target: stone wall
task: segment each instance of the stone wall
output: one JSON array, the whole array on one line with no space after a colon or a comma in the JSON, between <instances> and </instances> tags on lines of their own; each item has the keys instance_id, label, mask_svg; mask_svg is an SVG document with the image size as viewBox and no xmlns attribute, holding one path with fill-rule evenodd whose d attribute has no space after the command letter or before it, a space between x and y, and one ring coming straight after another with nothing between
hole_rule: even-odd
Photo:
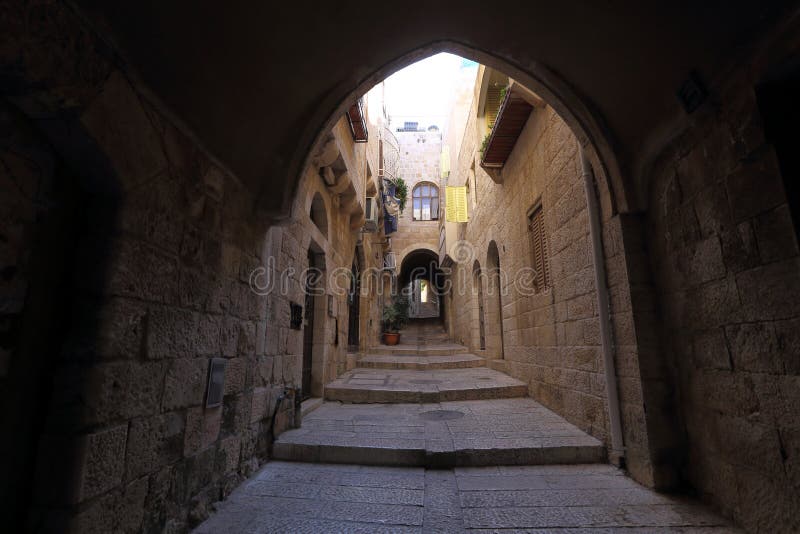
<instances>
[{"instance_id":1,"label":"stone wall","mask_svg":"<svg viewBox=\"0 0 800 534\"><path fill-rule=\"evenodd\" d=\"M295 199L292 219L288 225L270 229L271 235L283 243L275 249L276 273L284 273L295 268L298 278L307 266L307 253L310 248L324 256L319 266L324 266L325 275L319 287L323 294L317 298L314 326L315 338L312 395L322 397L324 386L355 363L347 360L348 344L348 304L349 274L354 260L362 273L358 351L377 344L380 327L380 295L383 261L383 232L361 234L360 227L353 229L351 225L351 214L343 209L342 194L333 192L325 183L317 169L312 166L307 169ZM377 135L366 145L353 143L347 120L342 117L332 132L349 175L358 185L363 196L366 186L365 170L367 155L378 157L371 144L377 144ZM327 220L327 231L323 233L309 217L311 202L316 193L323 198ZM287 298L276 294L273 298L287 300L277 308L289 306L289 300L303 303L302 282L299 278L291 283L298 290ZM302 354L302 339L294 348L295 354ZM328 295L334 299L328 313ZM370 159L370 167L377 168L377 162Z\"/></svg>"},{"instance_id":2,"label":"stone wall","mask_svg":"<svg viewBox=\"0 0 800 534\"><path fill-rule=\"evenodd\" d=\"M751 531L795 532L800 526L797 504L800 500L800 359L798 302L800 298L800 257L775 152L765 141L752 81L735 79L719 94L719 104L703 110L693 127L664 153L653 170L647 234L661 303L663 343L667 346L680 394L677 400L683 417L687 447L683 474L700 493Z\"/></svg>"},{"instance_id":3,"label":"stone wall","mask_svg":"<svg viewBox=\"0 0 800 534\"><path fill-rule=\"evenodd\" d=\"M447 301L454 314L448 328L456 340L468 345L474 352L492 358L491 365L527 382L531 396L610 446L608 415L594 283L594 273L584 184L581 176L578 142L567 126L549 106L534 109L502 172L503 184L497 184L481 169L478 148L484 136L477 128L477 104L473 102L458 158L448 183L461 186L471 179L469 196L470 222L460 227L460 238L467 241L472 254L453 254L452 243L447 245L454 259L451 280L455 292ZM626 463L631 474L642 484L658 487L674 487L676 478L671 460L676 441L667 429L674 428L674 409L663 360L655 334L655 301L641 218L615 213L604 173L596 172L597 191L601 212L603 254L606 268ZM533 260L527 219L529 211L541 201L550 259L551 289L535 294L521 290ZM486 351L480 351L478 285L484 301ZM491 273L498 263L504 278L499 292ZM497 248L497 257L490 253L490 244Z\"/></svg>"},{"instance_id":4,"label":"stone wall","mask_svg":"<svg viewBox=\"0 0 800 534\"><path fill-rule=\"evenodd\" d=\"M390 235L392 242L392 249L397 255L397 264L399 268L405 255L416 249L423 248L438 250L438 221L414 221L412 194L414 186L421 182L429 182L438 186L439 182L442 139L441 132L393 132L398 139L400 152L398 175L403 178L408 187L408 199L406 207L398 222L398 232Z\"/></svg>"},{"instance_id":5,"label":"stone wall","mask_svg":"<svg viewBox=\"0 0 800 534\"><path fill-rule=\"evenodd\" d=\"M533 112L504 168L502 185L496 183L480 168L474 112L470 114L456 170L449 183L461 185L474 171L477 187L471 194L470 222L466 226L465 238L474 247L475 257L483 273L479 280L483 287L487 356L505 360L497 363L510 374L527 382L532 396L581 428L603 440L607 440L607 420L593 274L584 189L578 166L577 141L552 109L546 106ZM520 284L525 273L532 265L532 252L526 214L540 201L542 206L548 239L552 279L550 288L535 295L525 291ZM456 264L455 279L468 281L464 294L457 290L454 296L456 338L479 353L476 294L473 290L473 262ZM496 245L503 278L498 292L488 273L496 265L488 255L491 242ZM501 318L495 310L498 296L502 303L502 341L500 337Z\"/></svg>"},{"instance_id":6,"label":"stone wall","mask_svg":"<svg viewBox=\"0 0 800 534\"><path fill-rule=\"evenodd\" d=\"M253 292L249 284L252 270L263 263L281 242L265 237L266 227L252 221L248 192L218 167L149 104L119 72L114 72L80 118L114 169L124 188L112 230L94 219L104 206L95 206L88 212L87 233L79 238L77 279L83 293L74 302L69 333L55 372L53 400L41 444L37 508L69 505L77 513L70 519L72 528L82 531L183 529L206 517L209 504L225 496L267 457L277 409L286 387L288 395L282 405L287 415L294 413L292 394L299 385L298 355L291 342L300 335L288 329L289 310ZM214 357L226 358L224 403L218 408L204 408L209 359ZM47 478L57 467L53 461L71 466L75 470L64 474L65 488L53 488ZM96 250L96 242L108 241L108 250Z\"/></svg>"},{"instance_id":7,"label":"stone wall","mask_svg":"<svg viewBox=\"0 0 800 534\"><path fill-rule=\"evenodd\" d=\"M66 5L44 3L37 23L12 26L17 33L1 49L5 92L0 111L0 184L4 205L2 222L3 302L0 389L4 431L15 427L19 435L3 441L3 515L12 530L103 532L183 532L206 517L212 503L223 498L269 457L272 437L295 421L302 362L302 331L290 328L290 301L303 305L303 275L312 238L326 255L326 270L350 269L360 232L337 214L337 199L326 191L315 169L306 174L292 219L281 227L269 226L253 208L255 196L199 146L126 71ZM347 308L340 294L327 317L327 298L321 296L319 344L320 385L346 368ZM344 120L335 127L344 161L360 195L366 186L365 146L354 147ZM226 359L223 403L220 407L205 408L209 361L217 356ZM328 209L330 243L309 219L311 192L320 192ZM253 273L260 269L284 285L267 295L253 290ZM362 315L364 342L375 336L375 313ZM365 267L376 262L371 241L362 248ZM24 5L7 20L28 20Z\"/></svg>"}]
</instances>

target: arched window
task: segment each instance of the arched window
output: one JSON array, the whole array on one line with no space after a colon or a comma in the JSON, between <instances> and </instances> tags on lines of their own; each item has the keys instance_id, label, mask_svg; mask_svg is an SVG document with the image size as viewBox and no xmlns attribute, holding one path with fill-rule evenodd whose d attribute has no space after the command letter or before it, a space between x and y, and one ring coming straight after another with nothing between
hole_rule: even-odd
<instances>
[{"instance_id":1,"label":"arched window","mask_svg":"<svg viewBox=\"0 0 800 534\"><path fill-rule=\"evenodd\" d=\"M423 221L438 220L439 210L439 190L437 186L431 183L423 182L415 186L412 193L413 211L413 220L419 220Z\"/></svg>"}]
</instances>

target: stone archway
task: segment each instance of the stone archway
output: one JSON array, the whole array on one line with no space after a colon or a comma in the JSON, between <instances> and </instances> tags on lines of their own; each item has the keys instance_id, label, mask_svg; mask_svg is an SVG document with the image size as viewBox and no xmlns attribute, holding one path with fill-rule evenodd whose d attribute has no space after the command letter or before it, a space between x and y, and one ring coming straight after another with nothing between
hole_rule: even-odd
<instances>
[{"instance_id":1,"label":"stone archway","mask_svg":"<svg viewBox=\"0 0 800 534\"><path fill-rule=\"evenodd\" d=\"M496 14L502 37L478 23L487 13L469 6L452 14L433 7L417 27L362 54L364 33L342 36L337 61L317 43L335 41L317 36L296 53L317 52L306 62L296 62L326 83L298 76L295 85L270 83L289 62L280 46L251 46L248 31L265 33L251 6L226 8L199 1L195 17L170 4L80 2L85 12L61 3L33 6L12 7L10 41L44 52L45 56L9 49L7 96L46 134L61 159L113 193L103 213L113 215L107 226L90 217L92 234L78 245L92 252L81 274L81 311L70 319L101 334L84 345L85 332L79 330L77 368L57 370L58 382L70 394L52 412L76 416L43 446L42 462L54 451L70 451L63 464L85 465L83 454L103 468L63 505L141 494L135 484L164 465L198 465L209 457L209 442L232 453L239 438L251 454L257 440L238 421L261 422L266 413L248 414L244 406L264 407L267 384L232 383L230 417L238 429L233 441L218 442L220 409L203 410L194 391L202 389L203 359L225 352L250 351L254 339L287 339L289 331L266 337L260 328L284 325L288 301L268 310L264 298L253 297L244 279L263 256L264 216L284 217L297 189L293 186L319 134L365 89L398 68L433 52L449 50L496 67L535 89L559 111L587 149L599 182L607 255L619 320L629 381L626 433L632 437L628 460L636 478L655 485L670 451L657 449L661 415L669 409L657 392L666 389L650 307L639 316L637 306L649 301L646 249L639 245L641 220L611 215L636 211L645 186L635 186L652 154L659 154L678 126L708 121L703 117L687 119L674 99L675 84L692 64L715 82L728 76L729 63L716 61L730 42L762 41L743 21L757 20L768 31L782 3L777 1L760 12L734 4L724 18L709 10L691 11L691 21L666 8L627 6L640 23L631 44L619 26L589 7L585 17L569 17L569 1L522 18L514 5ZM342 29L322 15L312 24L301 6L280 6L288 36L299 27ZM184 428L188 431L182 455L168 457L176 436L161 433L150 442L138 438L150 429ZM761 130L746 118L711 136L749 141ZM124 453L101 458L91 446L110 442L123 452L129 434L128 455L143 460L123 467ZM678 154L695 145L706 151L707 130L676 142ZM597 75L614 71L621 57L634 66L661 65L659 69L631 68L617 77ZM599 44L591 29L620 29L618 38ZM720 99L734 100L748 92L751 72L746 80ZM175 26L222 50L207 54ZM76 136L84 134L103 148L91 157ZM168 385L163 404L153 405L153 383ZM743 295L744 304L766 306L778 299ZM231 378L244 377L242 357L231 358ZM211 106L232 90L249 98L231 98L228 106ZM187 348L201 342L201 358L186 358ZM79 413L68 405L73 393L83 394ZM574 21L574 31L564 40L562 19ZM197 340L194 320L213 335ZM733 279L724 288L739 310ZM260 78L245 83L231 75L244 72ZM640 367L637 341L649 341ZM631 299L629 272L641 283ZM206 39L215 31L243 39ZM96 39L95 27L111 32L111 39ZM736 108L725 118L754 116ZM113 43L122 50L99 57ZM694 171L702 165L676 158ZM445 33L436 25L453 17ZM266 45L281 41L270 32ZM671 159L661 168L676 172ZM620 102L620 109L609 109L608 101ZM281 112L284 100L294 114ZM757 183L753 170L743 176ZM368 29L383 37L385 28ZM270 250L281 250L277 237ZM140 31L154 26L166 31Z\"/></svg>"},{"instance_id":2,"label":"stone archway","mask_svg":"<svg viewBox=\"0 0 800 534\"><path fill-rule=\"evenodd\" d=\"M410 311L411 318L425 317L442 319L445 315L444 298L441 289L443 285L441 272L438 265L438 255L428 248L420 248L405 253L399 267L398 283L409 299Z\"/></svg>"}]
</instances>

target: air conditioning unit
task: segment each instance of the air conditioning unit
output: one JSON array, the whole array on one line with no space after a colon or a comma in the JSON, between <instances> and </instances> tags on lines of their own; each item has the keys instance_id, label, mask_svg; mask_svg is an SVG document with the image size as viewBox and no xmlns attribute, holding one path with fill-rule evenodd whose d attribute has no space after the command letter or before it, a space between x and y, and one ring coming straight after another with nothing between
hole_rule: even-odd
<instances>
[{"instance_id":1,"label":"air conditioning unit","mask_svg":"<svg viewBox=\"0 0 800 534\"><path fill-rule=\"evenodd\" d=\"M394 252L387 252L384 257L384 269L389 270L396 270L396 256Z\"/></svg>"},{"instance_id":2,"label":"air conditioning unit","mask_svg":"<svg viewBox=\"0 0 800 534\"><path fill-rule=\"evenodd\" d=\"M366 210L365 217L364 230L370 232L375 232L378 227L378 206L376 201L376 197L366 197L365 212Z\"/></svg>"}]
</instances>

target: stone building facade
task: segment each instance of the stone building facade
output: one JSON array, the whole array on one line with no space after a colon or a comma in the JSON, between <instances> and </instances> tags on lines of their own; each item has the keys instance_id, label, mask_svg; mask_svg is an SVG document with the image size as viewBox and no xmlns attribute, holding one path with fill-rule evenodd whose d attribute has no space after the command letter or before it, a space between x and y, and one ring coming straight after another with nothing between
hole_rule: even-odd
<instances>
[{"instance_id":1,"label":"stone building facade","mask_svg":"<svg viewBox=\"0 0 800 534\"><path fill-rule=\"evenodd\" d=\"M531 396L591 434L607 442L608 426L597 314L586 202L579 164L577 140L553 109L547 106L534 108L503 169L503 184L497 184L481 167L480 144L487 132L481 123L481 93L492 74L481 67L478 73L475 92L460 147L452 147L454 166L447 181L451 185L467 187L469 222L461 225L458 238L465 243L469 253L455 258L451 268L451 285L455 289L447 303L454 312L449 327L454 338L470 347L477 354L493 358L492 365L528 383ZM547 288L535 292L529 279L533 256L528 217L537 206L542 210L550 258L551 281Z\"/></svg>"},{"instance_id":2,"label":"stone building facade","mask_svg":"<svg viewBox=\"0 0 800 534\"><path fill-rule=\"evenodd\" d=\"M603 243L627 468L638 481L658 487L673 487L686 480L725 513L754 532L764 525L781 530L794 521L791 501L797 497L792 457L796 456L797 335L798 247L775 147L767 141L757 95L744 79L733 79L723 90L728 104L705 114L695 130L676 140L652 166L651 208L646 218L612 213L610 198L603 196L603 175L597 177L603 220ZM607 392L602 372L597 305L585 194L577 139L556 112L546 105L533 109L502 171L501 185L480 167L480 95L483 71L479 73L461 147L455 147L450 185L467 185L470 222L459 227L457 237L468 242L470 254L450 249L452 292L446 303L454 312L447 325L454 338L493 360L491 365L529 383L530 395L591 434L609 443ZM542 292L520 291L518 273L533 262L527 217L537 205L542 209L550 256L551 286ZM497 282L489 272L499 267L506 277Z\"/></svg>"},{"instance_id":3,"label":"stone building facade","mask_svg":"<svg viewBox=\"0 0 800 534\"><path fill-rule=\"evenodd\" d=\"M438 250L438 220L414 220L413 191L419 184L428 184L439 187L440 160L442 145L442 136L440 130L404 131L398 130L394 134L398 140L400 152L400 162L398 174L406 182L408 190L408 199L406 207L398 221L398 232L391 235L393 249L397 256L397 264L399 269L407 255L415 250L423 249L434 251Z\"/></svg>"}]
</instances>

